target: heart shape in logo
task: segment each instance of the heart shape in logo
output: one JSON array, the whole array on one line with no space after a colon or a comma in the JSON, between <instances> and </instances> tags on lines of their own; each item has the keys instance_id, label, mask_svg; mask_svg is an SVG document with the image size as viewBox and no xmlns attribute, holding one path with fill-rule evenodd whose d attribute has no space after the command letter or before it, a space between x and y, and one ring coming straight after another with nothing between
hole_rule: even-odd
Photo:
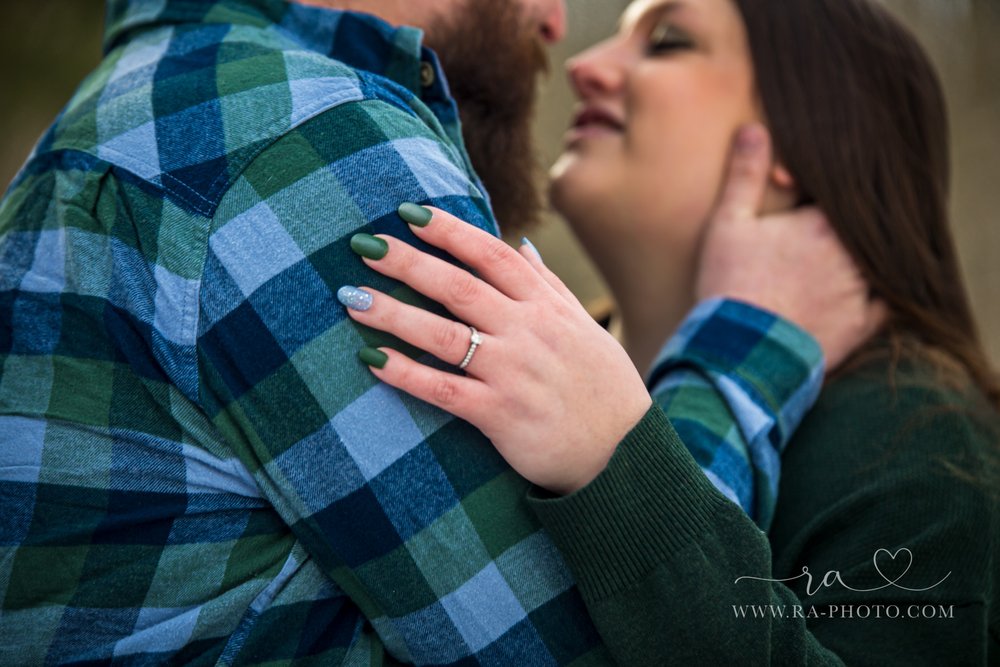
<instances>
[{"instance_id":1,"label":"heart shape in logo","mask_svg":"<svg viewBox=\"0 0 1000 667\"><path fill-rule=\"evenodd\" d=\"M900 548L893 554L886 549L880 548L875 553L873 557L873 563L876 570L885 580L888 583L892 584L898 582L909 570L912 566L913 560L912 552L907 548ZM901 568L905 561L905 566L899 574L893 578L888 576L879 565L879 561L882 553L888 558L891 564L890 571L895 571ZM896 561L897 557L901 554L905 554L905 560Z\"/></svg>"}]
</instances>

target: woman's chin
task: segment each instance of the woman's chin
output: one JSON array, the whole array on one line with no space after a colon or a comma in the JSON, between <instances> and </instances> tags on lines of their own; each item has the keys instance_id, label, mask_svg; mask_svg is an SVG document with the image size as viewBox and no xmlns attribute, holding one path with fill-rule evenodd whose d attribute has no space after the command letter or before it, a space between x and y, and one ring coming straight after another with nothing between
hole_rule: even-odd
<instances>
[{"instance_id":1,"label":"woman's chin","mask_svg":"<svg viewBox=\"0 0 1000 667\"><path fill-rule=\"evenodd\" d=\"M574 160L573 156L563 153L550 168L548 172L549 186L549 199L555 204L555 197L558 196L555 191L564 187L566 181L570 176Z\"/></svg>"},{"instance_id":2,"label":"woman's chin","mask_svg":"<svg viewBox=\"0 0 1000 667\"><path fill-rule=\"evenodd\" d=\"M581 215L586 215L588 210L606 207L606 179L590 178L584 165L571 156L564 155L551 169L548 190L548 196L551 206L562 216L571 220Z\"/></svg>"},{"instance_id":3,"label":"woman's chin","mask_svg":"<svg viewBox=\"0 0 1000 667\"><path fill-rule=\"evenodd\" d=\"M571 208L572 200L570 196L566 193L567 187L563 177L555 175L553 170L550 174L550 178L548 184L547 196L551 208L564 217L568 216L568 209Z\"/></svg>"}]
</instances>

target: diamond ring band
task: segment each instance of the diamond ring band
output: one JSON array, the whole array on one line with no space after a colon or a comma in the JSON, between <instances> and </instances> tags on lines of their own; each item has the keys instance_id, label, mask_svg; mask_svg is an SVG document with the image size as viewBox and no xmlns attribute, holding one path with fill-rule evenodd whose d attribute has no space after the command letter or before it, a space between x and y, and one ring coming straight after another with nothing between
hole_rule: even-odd
<instances>
[{"instance_id":1,"label":"diamond ring band","mask_svg":"<svg viewBox=\"0 0 1000 667\"><path fill-rule=\"evenodd\" d=\"M470 332L470 344L467 352L464 358L460 364L458 369L465 370L470 363L478 347L483 341L482 337L475 327L469 326Z\"/></svg>"}]
</instances>

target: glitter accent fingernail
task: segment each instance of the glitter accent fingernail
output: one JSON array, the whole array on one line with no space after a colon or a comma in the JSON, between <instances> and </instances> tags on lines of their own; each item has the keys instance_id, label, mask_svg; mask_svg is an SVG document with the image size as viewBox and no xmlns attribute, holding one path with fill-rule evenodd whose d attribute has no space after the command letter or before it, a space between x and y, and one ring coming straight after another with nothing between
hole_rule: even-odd
<instances>
[{"instance_id":1,"label":"glitter accent fingernail","mask_svg":"<svg viewBox=\"0 0 1000 667\"><path fill-rule=\"evenodd\" d=\"M352 286L344 286L339 289L337 293L337 297L341 304L353 310L363 312L369 310L373 304L373 297L370 293Z\"/></svg>"}]
</instances>

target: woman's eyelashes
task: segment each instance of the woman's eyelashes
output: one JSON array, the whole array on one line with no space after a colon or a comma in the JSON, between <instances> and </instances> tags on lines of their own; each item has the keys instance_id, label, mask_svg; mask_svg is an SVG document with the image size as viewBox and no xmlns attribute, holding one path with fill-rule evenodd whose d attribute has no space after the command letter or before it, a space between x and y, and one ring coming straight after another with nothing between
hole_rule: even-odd
<instances>
[{"instance_id":1,"label":"woman's eyelashes","mask_svg":"<svg viewBox=\"0 0 1000 667\"><path fill-rule=\"evenodd\" d=\"M693 48L694 43L688 34L670 23L661 23L654 28L650 35L647 47L647 53L652 56L669 54L678 51Z\"/></svg>"}]
</instances>

